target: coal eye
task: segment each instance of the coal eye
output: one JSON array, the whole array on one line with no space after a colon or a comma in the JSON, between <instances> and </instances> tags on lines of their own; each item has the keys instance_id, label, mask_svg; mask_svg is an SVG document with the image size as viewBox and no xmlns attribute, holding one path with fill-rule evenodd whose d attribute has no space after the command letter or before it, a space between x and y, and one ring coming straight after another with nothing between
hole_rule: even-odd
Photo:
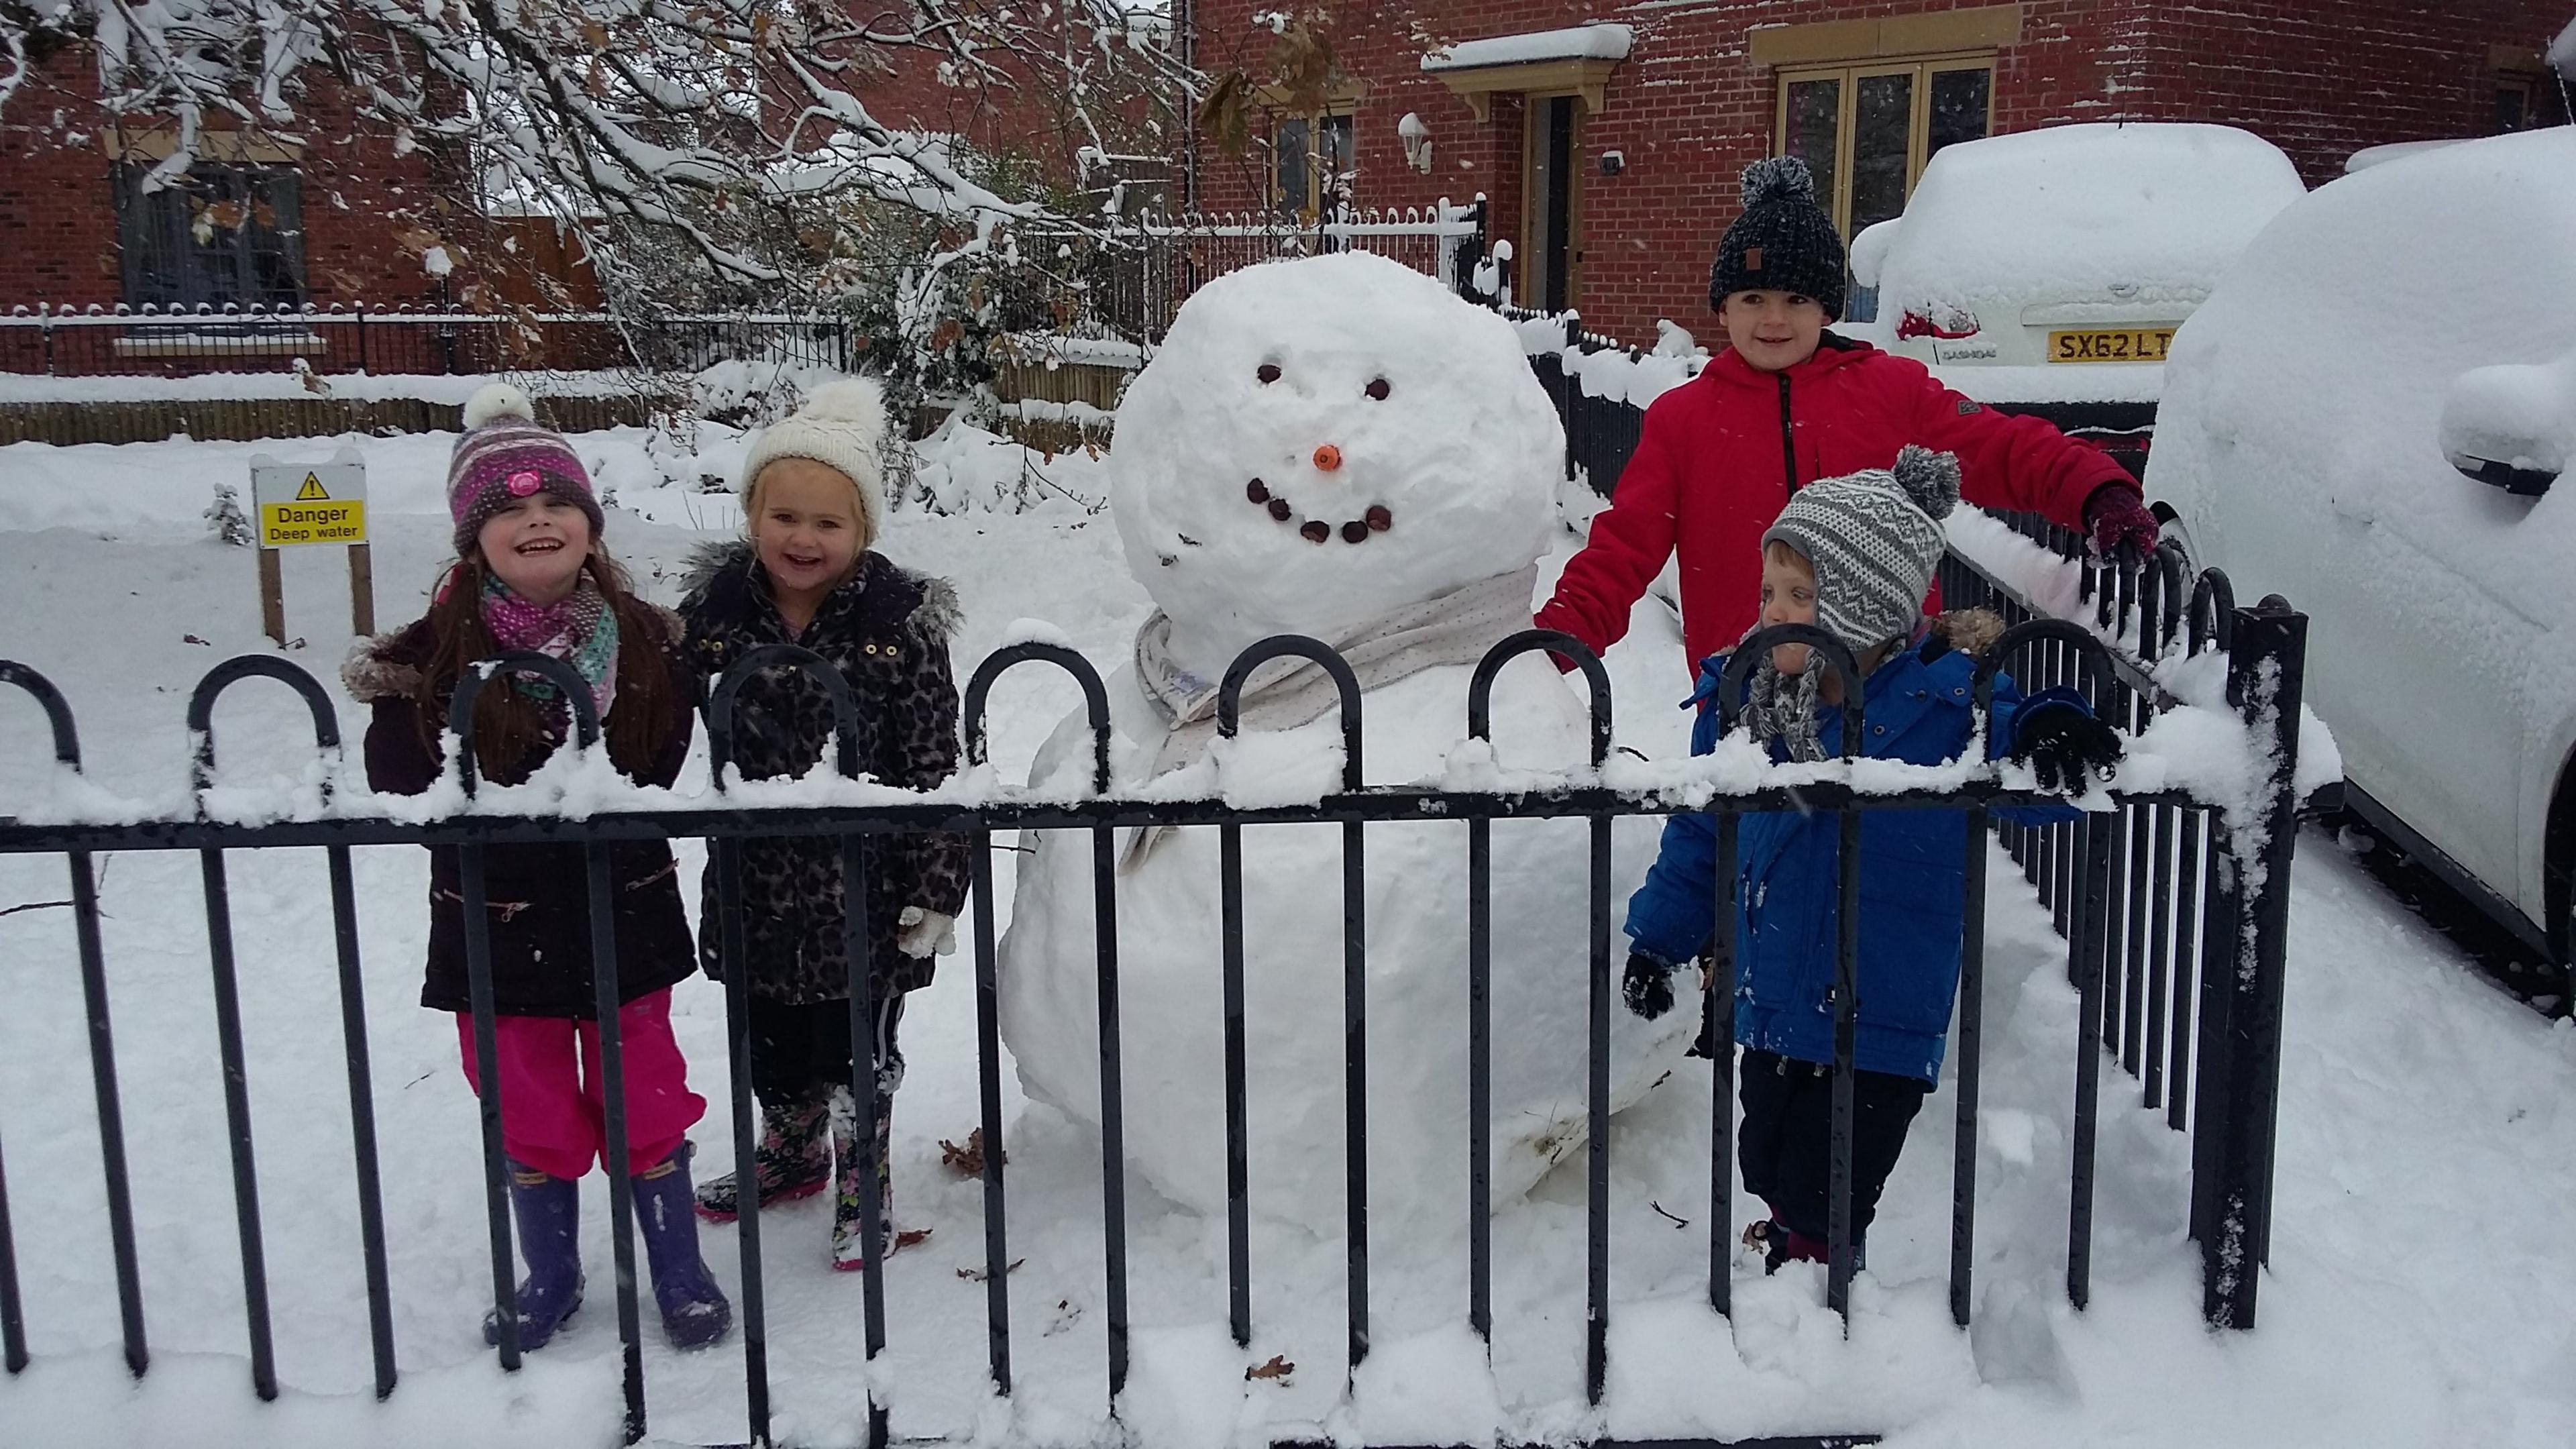
<instances>
[{"instance_id":1,"label":"coal eye","mask_svg":"<svg viewBox=\"0 0 2576 1449\"><path fill-rule=\"evenodd\" d=\"M1373 400L1385 400L1390 394L1391 389L1387 380L1381 377L1371 381L1365 388L1366 395Z\"/></svg>"},{"instance_id":2,"label":"coal eye","mask_svg":"<svg viewBox=\"0 0 2576 1449\"><path fill-rule=\"evenodd\" d=\"M1274 363L1264 363L1259 366L1256 374L1259 381L1264 384L1274 383L1279 380L1282 374L1279 366Z\"/></svg>"}]
</instances>

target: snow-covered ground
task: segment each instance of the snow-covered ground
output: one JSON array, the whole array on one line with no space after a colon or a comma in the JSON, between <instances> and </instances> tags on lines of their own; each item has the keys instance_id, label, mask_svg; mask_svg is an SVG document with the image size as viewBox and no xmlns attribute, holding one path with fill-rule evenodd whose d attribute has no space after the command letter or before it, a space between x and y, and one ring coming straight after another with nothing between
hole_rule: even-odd
<instances>
[{"instance_id":1,"label":"snow-covered ground","mask_svg":"<svg viewBox=\"0 0 2576 1449\"><path fill-rule=\"evenodd\" d=\"M2046 920L1997 856L1987 964L1987 1062L1980 1136L1977 1329L1951 1328L1946 1303L1953 1089L1931 1098L1890 1189L1844 1342L1812 1270L1737 1265L1733 1323L1705 1309L1709 1083L1696 1061L1616 1124L1610 1396L1598 1416L1584 1407L1581 1159L1497 1218L1493 1371L1466 1335L1462 1223L1379 1220L1373 1235L1374 1355L1345 1395L1338 1223L1256 1229L1255 1342L1247 1354L1225 1337L1224 1229L1129 1182L1135 1366L1120 1418L1139 1444L1204 1446L1327 1433L1378 1443L1874 1429L1905 1445L2175 1444L2562 1445L2576 1441L2576 1248L2562 1228L2576 1185L2576 1038L2517 1007L2314 836L2296 879L2273 1258L2256 1333L2216 1336L2199 1324L2198 1254L2184 1236L2187 1146L2105 1071L2092 1308L2074 1313L2061 1294L2075 1006ZM122 1365L69 913L39 908L0 917L0 1121L33 1366L0 1384L0 1444L614 1444L619 1371L599 1181L585 1195L594 1306L513 1380L498 1374L476 1331L488 1278L475 1115L447 1021L417 1008L425 855L407 847L357 853L402 1388L372 1401L327 899L315 852L231 861L282 1399L252 1397L196 862L174 853L103 857L104 927L154 1366L138 1388ZM894 1165L901 1222L933 1234L889 1263L886 1386L896 1435L1016 1443L1115 1442L1106 1416L1097 1141L1076 1123L1022 1100L1008 1071L1015 1397L998 1404L984 1381L981 1186L941 1167L939 1144L977 1125L972 977L962 956L912 1005ZM335 440L0 449L0 652L52 675L78 709L93 774L123 795L178 798L187 690L220 658L261 651L251 553L211 542L197 513L259 446L291 458L327 455ZM960 670L1042 619L1107 672L1149 605L1125 567L1091 459L1037 460L952 437L938 476L971 492L1034 476L1047 502L1031 513L894 514L884 550L958 582L967 607ZM819 1200L768 1218L769 1352L781 1440L821 1445L864 1440L858 1282L827 1270ZM733 470L740 442L709 429L686 467L638 431L580 440L619 500L606 537L653 597L669 603L681 554L736 521L730 500L660 480ZM413 617L446 551L445 436L367 441L380 619ZM1682 663L1669 617L1651 600L1613 659L1624 744L1659 759L1683 752ZM739 1340L691 1359L662 1348L646 1314L654 1438L720 1442L742 1437ZM286 691L250 684L228 696L216 724L228 779L296 773L305 726ZM286 558L292 658L328 679L348 641L335 552ZM995 762L1022 771L1073 695L1044 671L1014 671L993 697ZM723 1097L722 997L702 979L678 988L675 1018L700 1091ZM0 702L0 811L27 797L46 750L35 710ZM64 896L59 859L0 858L0 908ZM730 1160L727 1115L698 1127L702 1162ZM733 1239L709 1232L709 1261L733 1280ZM1274 1354L1297 1366L1282 1380L1243 1378Z\"/></svg>"}]
</instances>

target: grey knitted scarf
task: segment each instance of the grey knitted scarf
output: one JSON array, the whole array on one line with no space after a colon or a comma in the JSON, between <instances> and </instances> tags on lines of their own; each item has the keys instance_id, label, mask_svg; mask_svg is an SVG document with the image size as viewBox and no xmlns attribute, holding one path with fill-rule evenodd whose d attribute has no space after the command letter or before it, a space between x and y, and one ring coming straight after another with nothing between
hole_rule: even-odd
<instances>
[{"instance_id":1,"label":"grey knitted scarf","mask_svg":"<svg viewBox=\"0 0 2576 1449\"><path fill-rule=\"evenodd\" d=\"M1816 762L1827 758L1818 735L1819 684L1826 671L1821 661L1810 658L1808 668L1793 676L1784 676L1767 651L1751 677L1747 701L1739 717L1757 744L1779 739L1790 762Z\"/></svg>"}]
</instances>

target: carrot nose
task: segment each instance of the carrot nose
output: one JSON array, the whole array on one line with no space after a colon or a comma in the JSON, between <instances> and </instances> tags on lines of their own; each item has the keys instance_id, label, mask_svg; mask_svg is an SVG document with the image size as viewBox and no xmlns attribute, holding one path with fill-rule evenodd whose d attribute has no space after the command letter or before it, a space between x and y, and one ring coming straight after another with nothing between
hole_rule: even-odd
<instances>
[{"instance_id":1,"label":"carrot nose","mask_svg":"<svg viewBox=\"0 0 2576 1449\"><path fill-rule=\"evenodd\" d=\"M1336 445L1325 444L1317 447L1311 457L1315 467L1324 472L1336 471L1342 465L1342 454Z\"/></svg>"}]
</instances>

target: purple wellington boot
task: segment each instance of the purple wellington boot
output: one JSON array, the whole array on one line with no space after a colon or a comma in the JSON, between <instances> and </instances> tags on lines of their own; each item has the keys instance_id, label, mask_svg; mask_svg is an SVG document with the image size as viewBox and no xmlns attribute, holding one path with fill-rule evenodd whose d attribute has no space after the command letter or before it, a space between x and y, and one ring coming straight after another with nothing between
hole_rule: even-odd
<instances>
[{"instance_id":1,"label":"purple wellington boot","mask_svg":"<svg viewBox=\"0 0 2576 1449\"><path fill-rule=\"evenodd\" d=\"M553 1177L514 1161L509 1163L511 1199L518 1230L520 1252L528 1270L515 1291L520 1350L531 1351L543 1346L582 1303L583 1283L578 1247L579 1195L577 1181ZM484 1334L487 1343L498 1345L501 1336L497 1309L485 1315Z\"/></svg>"},{"instance_id":2,"label":"purple wellington boot","mask_svg":"<svg viewBox=\"0 0 2576 1449\"><path fill-rule=\"evenodd\" d=\"M669 1340L677 1349L700 1349L724 1337L732 1321L730 1304L700 1255L697 1234L697 1217L688 1168L692 1147L685 1141L663 1161L631 1178L635 1214L645 1247L655 1294Z\"/></svg>"}]
</instances>

